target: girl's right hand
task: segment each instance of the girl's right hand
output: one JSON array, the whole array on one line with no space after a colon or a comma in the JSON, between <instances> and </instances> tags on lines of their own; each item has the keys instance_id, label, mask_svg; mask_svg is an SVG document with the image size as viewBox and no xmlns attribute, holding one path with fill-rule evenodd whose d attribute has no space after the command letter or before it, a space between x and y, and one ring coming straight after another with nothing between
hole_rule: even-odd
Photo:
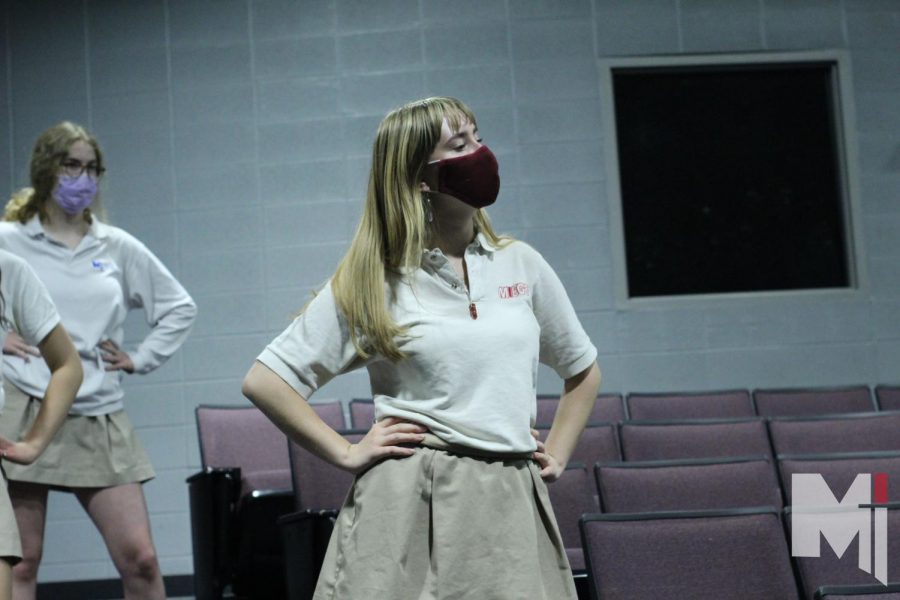
<instances>
[{"instance_id":1,"label":"girl's right hand","mask_svg":"<svg viewBox=\"0 0 900 600\"><path fill-rule=\"evenodd\" d=\"M355 444L350 444L344 456L341 466L352 473L359 473L378 461L388 458L400 458L410 456L415 453L415 449L399 444L419 444L424 438L424 434L429 430L418 424L393 417L389 417L375 423L361 441Z\"/></svg>"},{"instance_id":2,"label":"girl's right hand","mask_svg":"<svg viewBox=\"0 0 900 600\"><path fill-rule=\"evenodd\" d=\"M13 331L10 331L7 335L3 345L3 354L18 356L26 361L24 362L29 362L31 356L40 357L41 355L38 348L28 345L23 338Z\"/></svg>"}]
</instances>

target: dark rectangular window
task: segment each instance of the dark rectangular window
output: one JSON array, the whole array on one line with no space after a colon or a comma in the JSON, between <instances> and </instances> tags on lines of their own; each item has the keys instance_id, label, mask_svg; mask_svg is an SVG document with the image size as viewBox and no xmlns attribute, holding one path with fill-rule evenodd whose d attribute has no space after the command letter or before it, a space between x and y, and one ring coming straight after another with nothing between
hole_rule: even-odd
<instances>
[{"instance_id":1,"label":"dark rectangular window","mask_svg":"<svg viewBox=\"0 0 900 600\"><path fill-rule=\"evenodd\" d=\"M850 258L836 86L835 63L827 62L612 68L628 297L642 297L851 287Z\"/></svg>"}]
</instances>

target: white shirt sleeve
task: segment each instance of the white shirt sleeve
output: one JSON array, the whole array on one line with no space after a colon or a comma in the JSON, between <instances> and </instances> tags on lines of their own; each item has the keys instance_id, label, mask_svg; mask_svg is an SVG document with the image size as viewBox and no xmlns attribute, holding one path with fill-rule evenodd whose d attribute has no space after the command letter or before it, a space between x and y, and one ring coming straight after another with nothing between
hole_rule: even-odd
<instances>
[{"instance_id":1,"label":"white shirt sleeve","mask_svg":"<svg viewBox=\"0 0 900 600\"><path fill-rule=\"evenodd\" d=\"M272 370L304 398L308 400L313 393L337 375L363 366L367 361L359 356L352 342L347 324L337 305L329 282L307 306L303 312L258 356L257 360Z\"/></svg>"},{"instance_id":2,"label":"white shirt sleeve","mask_svg":"<svg viewBox=\"0 0 900 600\"><path fill-rule=\"evenodd\" d=\"M185 289L154 254L137 240L133 240L133 246L124 268L124 292L129 308L143 308L147 322L152 330L134 351L129 353L137 373L148 373L163 364L186 340L197 314L197 306Z\"/></svg>"},{"instance_id":3,"label":"white shirt sleeve","mask_svg":"<svg viewBox=\"0 0 900 600\"><path fill-rule=\"evenodd\" d=\"M3 295L6 317L15 331L30 345L38 345L60 322L60 318L53 302L46 288L29 265L20 259L13 256L11 260L3 260L0 275L0 289Z\"/></svg>"},{"instance_id":4,"label":"white shirt sleeve","mask_svg":"<svg viewBox=\"0 0 900 600\"><path fill-rule=\"evenodd\" d=\"M581 325L569 298L559 278L547 262L536 252L538 275L535 281L533 293L533 309L540 327L540 361L554 369L561 378L566 379L585 371L596 359L598 352Z\"/></svg>"}]
</instances>

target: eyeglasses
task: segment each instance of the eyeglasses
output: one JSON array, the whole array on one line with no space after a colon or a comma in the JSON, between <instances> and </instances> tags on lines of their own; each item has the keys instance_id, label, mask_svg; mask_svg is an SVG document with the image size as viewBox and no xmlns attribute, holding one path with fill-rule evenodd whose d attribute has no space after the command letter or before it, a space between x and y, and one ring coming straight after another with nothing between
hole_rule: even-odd
<instances>
[{"instance_id":1,"label":"eyeglasses","mask_svg":"<svg viewBox=\"0 0 900 600\"><path fill-rule=\"evenodd\" d=\"M61 167L64 173L69 176L75 178L80 177L83 173L87 173L90 178L96 180L100 179L107 169L94 163L90 163L84 164L77 160L73 159L66 159L61 162Z\"/></svg>"}]
</instances>

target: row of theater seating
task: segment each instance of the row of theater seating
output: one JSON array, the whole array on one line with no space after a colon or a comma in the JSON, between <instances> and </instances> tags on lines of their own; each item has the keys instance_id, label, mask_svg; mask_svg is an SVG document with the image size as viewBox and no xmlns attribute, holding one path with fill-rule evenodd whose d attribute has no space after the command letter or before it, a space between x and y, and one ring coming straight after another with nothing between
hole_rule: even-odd
<instances>
[{"instance_id":1,"label":"row of theater seating","mask_svg":"<svg viewBox=\"0 0 900 600\"><path fill-rule=\"evenodd\" d=\"M571 564L576 573L587 572L597 588L592 598L659 598L680 589L679 598L797 598L797 589L809 600L824 586L877 583L873 576L858 569L853 552L841 562L822 545L822 558L796 558L796 581L788 551L793 474L818 473L840 499L859 473L884 473L890 480L900 476L900 451L804 455L773 460L766 456L600 463L591 469L581 464L570 465L561 479L548 488ZM885 504L889 511L888 577L892 581L900 581L900 504ZM776 581L780 591L774 594L771 586ZM717 565L717 569L702 569L702 565ZM683 574L697 569L689 578Z\"/></svg>"},{"instance_id":2,"label":"row of theater seating","mask_svg":"<svg viewBox=\"0 0 900 600\"><path fill-rule=\"evenodd\" d=\"M599 566L608 565L603 544L610 534L602 532L598 543L591 532L634 525L639 529L658 522L688 531L684 523L700 523L710 519L769 521L785 505L779 479L799 464L825 472L828 465L861 466L900 476L900 413L888 409L900 406L900 386L878 386L874 398L866 386L826 390L733 392L694 394L602 396L565 475L549 489L582 598L586 597L590 558L603 557ZM204 471L189 479L197 599L219 598L225 588L249 597L309 597L336 513L353 479L286 440L256 408L200 407L196 410ZM641 595L649 581L661 581L670 586L682 583L662 578L634 569L616 569L617 576L595 572L597 598L661 597L658 590ZM360 429L346 429L343 408L337 401L313 404L321 418L353 442L363 436L374 415L372 401L352 401L349 421ZM559 400L544 396L538 399L539 432L545 436ZM669 511L739 510L739 515L698 514L672 520ZM811 576L801 587L811 599L817 579ZM826 478L834 490L845 489L843 479ZM746 590L743 597L780 597ZM769 513L747 512L747 507L767 506ZM682 592L682 597L703 597L694 590ZM840 454L863 452L866 456Z\"/></svg>"},{"instance_id":3,"label":"row of theater seating","mask_svg":"<svg viewBox=\"0 0 900 600\"><path fill-rule=\"evenodd\" d=\"M603 394L599 395L590 421L614 422L635 420L793 416L875 411L873 410L900 410L900 385L881 385L874 388L861 385L839 388L730 390L712 392ZM354 399L349 404L349 419L342 428L367 428L374 418L374 405L371 399ZM559 396L538 395L536 422L540 424L551 424Z\"/></svg>"}]
</instances>

